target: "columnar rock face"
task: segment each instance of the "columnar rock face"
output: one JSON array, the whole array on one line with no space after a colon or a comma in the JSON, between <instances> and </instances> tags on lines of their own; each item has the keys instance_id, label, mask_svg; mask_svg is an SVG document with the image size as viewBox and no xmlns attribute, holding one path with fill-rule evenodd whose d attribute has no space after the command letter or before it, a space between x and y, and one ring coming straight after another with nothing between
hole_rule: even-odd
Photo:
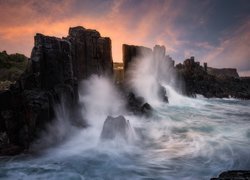
<instances>
[{"instance_id":1,"label":"columnar rock face","mask_svg":"<svg viewBox=\"0 0 250 180\"><path fill-rule=\"evenodd\" d=\"M72 85L73 81L73 73L72 66L71 49L70 44L68 41L53 37L45 36L41 34L37 34L35 37L35 45L32 51L31 57L32 69L32 73L37 75L38 78L34 87L44 89L50 89L54 87L59 84L68 84Z\"/></svg>"},{"instance_id":2,"label":"columnar rock face","mask_svg":"<svg viewBox=\"0 0 250 180\"><path fill-rule=\"evenodd\" d=\"M92 30L86 29L82 27L75 27L69 29L69 35L66 39L71 43L72 47L72 56L74 73L75 77L79 80L89 77L92 73L99 74L108 74L108 75L112 74L113 68L111 48L111 42L110 38L105 37L105 38L101 37L99 32Z\"/></svg>"},{"instance_id":3,"label":"columnar rock face","mask_svg":"<svg viewBox=\"0 0 250 180\"><path fill-rule=\"evenodd\" d=\"M149 54L153 53L151 52L153 51L149 48L141 46L137 46L131 45L123 44L123 57L124 71L126 71L128 69L129 65L134 59L134 58Z\"/></svg>"},{"instance_id":4,"label":"columnar rock face","mask_svg":"<svg viewBox=\"0 0 250 180\"><path fill-rule=\"evenodd\" d=\"M77 113L74 108L78 103L78 82L88 77L93 74L112 74L112 67L113 65L111 53L111 40L108 38L102 38L98 32L94 30L88 30L82 27L70 28L68 37L63 39L36 34L35 41L29 64L26 70L15 84L8 90L0 93L0 136L7 137L1 139L7 139L4 146L1 146L5 142L0 142L0 154L8 154L8 147L13 155L21 150L29 147L30 143L37 138L39 132L45 128L46 124L55 118L54 106L59 103L65 102L68 110ZM85 122L82 120L74 119L76 122ZM76 115L75 117L81 117Z\"/></svg>"}]
</instances>

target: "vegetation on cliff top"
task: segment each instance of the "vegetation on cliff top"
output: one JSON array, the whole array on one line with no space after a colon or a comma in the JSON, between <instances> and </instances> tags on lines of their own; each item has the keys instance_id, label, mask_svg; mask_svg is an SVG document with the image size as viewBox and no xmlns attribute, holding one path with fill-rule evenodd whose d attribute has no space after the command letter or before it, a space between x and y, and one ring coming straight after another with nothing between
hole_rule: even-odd
<instances>
[{"instance_id":1,"label":"vegetation on cliff top","mask_svg":"<svg viewBox=\"0 0 250 180\"><path fill-rule=\"evenodd\" d=\"M25 55L17 53L13 54L9 54L5 51L1 51L3 52L0 52L0 90L8 89L9 86L17 80L24 71L26 67L28 62L28 58Z\"/></svg>"}]
</instances>

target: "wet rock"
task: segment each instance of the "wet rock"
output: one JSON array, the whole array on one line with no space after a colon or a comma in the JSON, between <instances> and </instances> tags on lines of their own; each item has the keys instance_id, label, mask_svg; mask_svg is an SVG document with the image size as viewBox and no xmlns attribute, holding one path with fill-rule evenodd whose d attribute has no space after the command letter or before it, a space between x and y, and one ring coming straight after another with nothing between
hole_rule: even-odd
<instances>
[{"instance_id":1,"label":"wet rock","mask_svg":"<svg viewBox=\"0 0 250 180\"><path fill-rule=\"evenodd\" d=\"M216 178L211 178L211 180L246 180L250 179L250 171L237 170L233 170L231 171L227 171L223 172Z\"/></svg>"},{"instance_id":2,"label":"wet rock","mask_svg":"<svg viewBox=\"0 0 250 180\"><path fill-rule=\"evenodd\" d=\"M127 120L122 116L114 117L108 116L104 123L103 128L101 135L101 138L105 140L111 140L117 138L121 138L127 141L130 139L132 131L129 121Z\"/></svg>"},{"instance_id":3,"label":"wet rock","mask_svg":"<svg viewBox=\"0 0 250 180\"><path fill-rule=\"evenodd\" d=\"M152 50L149 48L141 46L137 46L131 45L123 44L122 49L123 47L123 57L124 71L126 72L129 67L130 64L134 61L136 57L139 57L148 55L152 54Z\"/></svg>"},{"instance_id":4,"label":"wet rock","mask_svg":"<svg viewBox=\"0 0 250 180\"><path fill-rule=\"evenodd\" d=\"M167 93L165 88L163 86L159 85L159 92L158 93L160 98L163 102L168 103L169 102L168 99Z\"/></svg>"},{"instance_id":5,"label":"wet rock","mask_svg":"<svg viewBox=\"0 0 250 180\"><path fill-rule=\"evenodd\" d=\"M136 115L143 115L150 116L152 114L153 108L146 102L145 101L143 97L136 97L134 93L130 92L127 97L127 109L132 112Z\"/></svg>"},{"instance_id":6,"label":"wet rock","mask_svg":"<svg viewBox=\"0 0 250 180\"><path fill-rule=\"evenodd\" d=\"M152 115L153 108L149 105L151 104L145 103L144 103L141 108L141 110L142 114L146 114L144 115L148 116Z\"/></svg>"}]
</instances>

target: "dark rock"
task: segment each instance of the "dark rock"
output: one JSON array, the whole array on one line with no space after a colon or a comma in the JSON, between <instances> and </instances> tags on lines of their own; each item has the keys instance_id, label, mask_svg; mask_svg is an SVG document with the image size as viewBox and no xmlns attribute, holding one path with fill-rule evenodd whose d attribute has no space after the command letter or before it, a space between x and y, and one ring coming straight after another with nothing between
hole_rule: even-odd
<instances>
[{"instance_id":1,"label":"dark rock","mask_svg":"<svg viewBox=\"0 0 250 180\"><path fill-rule=\"evenodd\" d=\"M233 170L231 171L227 171L223 172L218 176L220 177L215 178L211 178L211 180L246 180L250 179L250 171L248 170L249 171L237 170Z\"/></svg>"},{"instance_id":2,"label":"dark rock","mask_svg":"<svg viewBox=\"0 0 250 180\"><path fill-rule=\"evenodd\" d=\"M111 48L111 42L110 38L106 37L101 37L99 32L95 30L91 30L80 27L74 27L69 29L69 35L66 39L71 43L72 48L72 52L74 75L79 81L88 77L93 73L98 75L103 74L111 75L113 70L113 64Z\"/></svg>"},{"instance_id":3,"label":"dark rock","mask_svg":"<svg viewBox=\"0 0 250 180\"><path fill-rule=\"evenodd\" d=\"M159 92L158 93L160 98L163 102L168 103L169 102L168 99L166 90L163 86L159 85Z\"/></svg>"},{"instance_id":4,"label":"dark rock","mask_svg":"<svg viewBox=\"0 0 250 180\"><path fill-rule=\"evenodd\" d=\"M124 70L126 73L126 71L129 67L129 65L132 61L133 63L134 58L144 56L151 54L152 54L152 50L149 48L141 46L137 46L131 45L123 44L122 49L123 47L123 58Z\"/></svg>"},{"instance_id":5,"label":"dark rock","mask_svg":"<svg viewBox=\"0 0 250 180\"><path fill-rule=\"evenodd\" d=\"M144 103L141 108L141 110L142 114L146 114L144 115L148 116L152 115L153 108L149 105L151 104L145 103Z\"/></svg>"},{"instance_id":6,"label":"dark rock","mask_svg":"<svg viewBox=\"0 0 250 180\"><path fill-rule=\"evenodd\" d=\"M208 98L216 97L219 98L226 98L231 97L243 99L249 99L250 95L250 78L239 78L236 69L217 69L215 74L210 72L208 67L206 72L206 67L203 68L199 63L190 58L184 61L184 64L177 64L176 68L179 75L183 81L186 95L194 97L196 94L200 94Z\"/></svg>"},{"instance_id":7,"label":"dark rock","mask_svg":"<svg viewBox=\"0 0 250 180\"><path fill-rule=\"evenodd\" d=\"M152 114L153 108L146 102L145 101L143 97L136 97L135 94L130 92L128 95L127 100L127 109L132 112L136 115L143 115L150 116Z\"/></svg>"},{"instance_id":8,"label":"dark rock","mask_svg":"<svg viewBox=\"0 0 250 180\"><path fill-rule=\"evenodd\" d=\"M10 145L6 145L4 148L0 148L0 155L3 156L11 156L19 154L23 152L23 147L17 146L18 145L8 144Z\"/></svg>"},{"instance_id":9,"label":"dark rock","mask_svg":"<svg viewBox=\"0 0 250 180\"><path fill-rule=\"evenodd\" d=\"M129 121L124 118L123 116L119 116L114 118L115 117L108 116L105 121L103 127L103 129L101 134L101 138L105 140L111 140L117 138L121 138L127 141L131 136L132 130Z\"/></svg>"},{"instance_id":10,"label":"dark rock","mask_svg":"<svg viewBox=\"0 0 250 180\"><path fill-rule=\"evenodd\" d=\"M39 133L44 130L48 122L51 122L55 117L55 104L64 103L74 117L71 123L75 125L85 126L81 117L75 114L79 114L78 105L78 83L82 80L94 74L112 74L112 69L111 40L108 38L102 38L98 32L94 30L89 30L82 27L70 28L68 37L63 39L47 36L40 34L36 34L34 46L27 68L15 84L11 86L9 90L0 92L0 133L7 133L8 142L3 151L0 151L0 155L5 153L6 147L13 149L13 152L20 152L19 149L28 149L32 142L39 137Z\"/></svg>"}]
</instances>

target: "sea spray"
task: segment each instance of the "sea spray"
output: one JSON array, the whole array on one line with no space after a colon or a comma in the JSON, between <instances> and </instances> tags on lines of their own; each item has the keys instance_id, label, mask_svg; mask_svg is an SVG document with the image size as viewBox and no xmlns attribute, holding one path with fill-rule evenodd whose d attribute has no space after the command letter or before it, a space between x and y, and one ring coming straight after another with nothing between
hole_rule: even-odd
<instances>
[{"instance_id":1,"label":"sea spray","mask_svg":"<svg viewBox=\"0 0 250 180\"><path fill-rule=\"evenodd\" d=\"M67 103L68 103L64 97L61 97L60 103L59 104L55 104L54 107L55 116L54 120L46 125L45 130L40 133L39 136L40 138L33 143L31 147L31 151L38 151L46 149L64 142L74 135L79 129L85 125L85 123L83 119L73 119L73 117L76 117L76 114L73 116ZM74 113L79 113L76 111L74 111ZM76 126L76 121L77 123L78 126Z\"/></svg>"},{"instance_id":2,"label":"sea spray","mask_svg":"<svg viewBox=\"0 0 250 180\"><path fill-rule=\"evenodd\" d=\"M113 84L108 78L97 76L92 76L89 80L83 81L82 85L79 91L80 97L80 103L82 103L84 107L83 114L83 115L87 120L89 125L94 126L102 126L104 121L109 115L112 116L117 116L123 114L125 111L125 105L121 95L119 93Z\"/></svg>"},{"instance_id":3,"label":"sea spray","mask_svg":"<svg viewBox=\"0 0 250 180\"><path fill-rule=\"evenodd\" d=\"M175 70L173 69L172 62L170 57L165 55L165 47L156 46L151 54L142 50L141 51L140 56L135 57L130 65L127 73L125 74L128 76L127 81L128 85L137 96L142 96L150 104L154 106L159 106L162 101L160 94L159 96L160 89L163 83L167 84L172 87L175 88L177 84Z\"/></svg>"}]
</instances>

